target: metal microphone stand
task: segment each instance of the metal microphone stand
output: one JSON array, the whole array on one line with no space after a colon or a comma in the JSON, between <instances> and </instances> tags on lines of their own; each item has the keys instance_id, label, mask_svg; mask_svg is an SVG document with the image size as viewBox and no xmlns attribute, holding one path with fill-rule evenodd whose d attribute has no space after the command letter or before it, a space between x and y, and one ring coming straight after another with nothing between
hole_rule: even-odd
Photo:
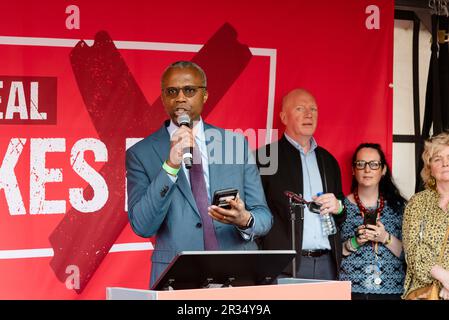
<instances>
[{"instance_id":1,"label":"metal microphone stand","mask_svg":"<svg viewBox=\"0 0 449 320\"><path fill-rule=\"evenodd\" d=\"M292 197L289 197L289 207L291 218L290 217L291 223L291 238L292 250L296 250L295 230L296 216L294 209L294 207L299 206L300 210L301 218L303 217L304 204L303 203L293 202ZM292 277L296 279L296 271L297 273L296 264L296 256L295 256L292 261Z\"/></svg>"}]
</instances>

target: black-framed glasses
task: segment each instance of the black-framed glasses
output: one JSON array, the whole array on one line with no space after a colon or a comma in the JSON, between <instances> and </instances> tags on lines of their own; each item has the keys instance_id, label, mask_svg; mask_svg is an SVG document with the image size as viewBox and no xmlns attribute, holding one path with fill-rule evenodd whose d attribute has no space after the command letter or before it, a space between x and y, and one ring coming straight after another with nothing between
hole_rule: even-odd
<instances>
[{"instance_id":1,"label":"black-framed glasses","mask_svg":"<svg viewBox=\"0 0 449 320\"><path fill-rule=\"evenodd\" d=\"M163 88L162 91L166 97L171 98L177 98L181 89L184 95L185 96L190 98L195 96L198 91L198 89L206 89L206 87L204 86L200 86L186 85L188 86L178 87L171 87Z\"/></svg>"},{"instance_id":2,"label":"black-framed glasses","mask_svg":"<svg viewBox=\"0 0 449 320\"><path fill-rule=\"evenodd\" d=\"M374 160L370 161L360 160L358 160L354 162L354 167L359 170L362 170L366 168L366 165L369 165L370 169L375 170L381 169L380 168L383 162Z\"/></svg>"}]
</instances>

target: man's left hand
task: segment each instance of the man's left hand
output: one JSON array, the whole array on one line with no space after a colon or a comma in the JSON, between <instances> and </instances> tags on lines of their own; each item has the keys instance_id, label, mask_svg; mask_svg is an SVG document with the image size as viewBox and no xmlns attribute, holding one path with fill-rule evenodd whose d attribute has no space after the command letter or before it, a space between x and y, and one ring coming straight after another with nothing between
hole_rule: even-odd
<instances>
[{"instance_id":1,"label":"man's left hand","mask_svg":"<svg viewBox=\"0 0 449 320\"><path fill-rule=\"evenodd\" d=\"M245 205L243 201L237 196L235 200L228 200L228 202L231 207L230 209L226 209L213 205L208 208L208 214L214 219L223 223L228 224L232 224L242 228L246 226L250 218L251 214L245 209Z\"/></svg>"},{"instance_id":2,"label":"man's left hand","mask_svg":"<svg viewBox=\"0 0 449 320\"><path fill-rule=\"evenodd\" d=\"M340 208L340 205L338 200L333 193L326 193L319 196L316 196L312 197L312 200L320 204L321 204L320 214L324 214L337 214Z\"/></svg>"}]
</instances>

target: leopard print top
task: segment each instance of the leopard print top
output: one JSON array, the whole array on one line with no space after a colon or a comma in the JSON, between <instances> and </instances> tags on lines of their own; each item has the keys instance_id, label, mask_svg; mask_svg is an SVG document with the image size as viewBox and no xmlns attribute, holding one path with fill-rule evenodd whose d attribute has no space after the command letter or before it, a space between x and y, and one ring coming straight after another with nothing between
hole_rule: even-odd
<instances>
[{"instance_id":1,"label":"leopard print top","mask_svg":"<svg viewBox=\"0 0 449 320\"><path fill-rule=\"evenodd\" d=\"M432 284L433 279L430 274L430 270L434 265L439 264L448 271L449 269L449 244L446 245L446 249L441 264L438 261L445 235L449 225L449 211L444 211L438 206L439 202L439 195L436 191L428 189L413 195L406 207L404 212L403 229L403 244L407 265L407 269L405 281L403 299L410 292L416 289Z\"/></svg>"}]
</instances>

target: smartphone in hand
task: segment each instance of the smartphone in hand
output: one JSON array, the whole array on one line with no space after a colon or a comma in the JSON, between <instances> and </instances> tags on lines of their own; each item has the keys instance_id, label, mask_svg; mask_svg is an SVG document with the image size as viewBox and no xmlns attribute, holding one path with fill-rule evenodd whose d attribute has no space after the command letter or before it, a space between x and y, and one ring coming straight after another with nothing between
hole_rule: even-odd
<instances>
[{"instance_id":1,"label":"smartphone in hand","mask_svg":"<svg viewBox=\"0 0 449 320\"><path fill-rule=\"evenodd\" d=\"M365 226L369 224L372 225L376 225L377 223L377 212L373 211L375 212L369 212L364 215L364 221L363 223Z\"/></svg>"},{"instance_id":2,"label":"smartphone in hand","mask_svg":"<svg viewBox=\"0 0 449 320\"><path fill-rule=\"evenodd\" d=\"M223 189L215 191L212 202L212 204L225 209L231 209L231 207L228 202L227 200L235 200L237 196L238 192L238 190L234 188L229 188L227 189Z\"/></svg>"}]
</instances>

